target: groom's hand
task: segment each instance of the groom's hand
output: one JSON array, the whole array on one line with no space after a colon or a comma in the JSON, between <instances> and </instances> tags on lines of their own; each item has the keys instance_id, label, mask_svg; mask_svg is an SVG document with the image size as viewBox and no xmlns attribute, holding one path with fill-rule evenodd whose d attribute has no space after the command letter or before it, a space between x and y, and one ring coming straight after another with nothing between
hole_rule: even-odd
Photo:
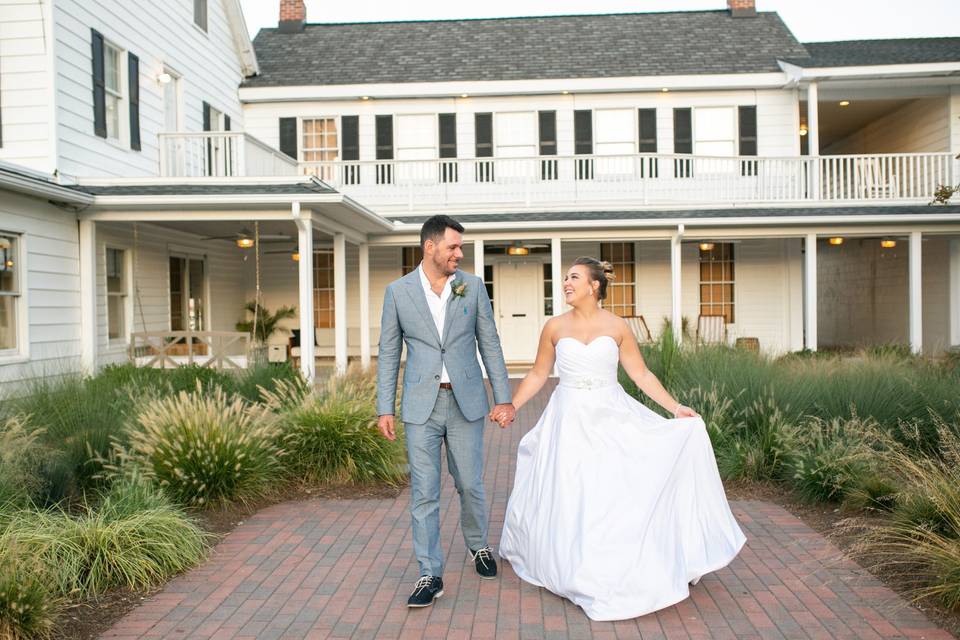
<instances>
[{"instance_id":1,"label":"groom's hand","mask_svg":"<svg viewBox=\"0 0 960 640\"><path fill-rule=\"evenodd\" d=\"M378 427L383 436L392 442L396 439L394 415L386 415L380 415L378 419Z\"/></svg>"},{"instance_id":2,"label":"groom's hand","mask_svg":"<svg viewBox=\"0 0 960 640\"><path fill-rule=\"evenodd\" d=\"M492 420L496 421L502 429L514 422L516 411L511 402L506 404L496 404L490 414Z\"/></svg>"}]
</instances>

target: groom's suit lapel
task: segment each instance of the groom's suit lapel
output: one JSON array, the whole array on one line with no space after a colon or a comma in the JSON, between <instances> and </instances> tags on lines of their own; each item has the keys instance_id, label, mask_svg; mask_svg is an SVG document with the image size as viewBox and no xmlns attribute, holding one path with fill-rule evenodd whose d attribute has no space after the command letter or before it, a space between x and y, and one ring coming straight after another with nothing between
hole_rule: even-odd
<instances>
[{"instance_id":1,"label":"groom's suit lapel","mask_svg":"<svg viewBox=\"0 0 960 640\"><path fill-rule=\"evenodd\" d=\"M428 304L420 278L419 267L406 276L407 291L410 296L414 306L421 315L429 330L435 338L439 345L441 340L436 328L436 325L430 312Z\"/></svg>"},{"instance_id":2,"label":"groom's suit lapel","mask_svg":"<svg viewBox=\"0 0 960 640\"><path fill-rule=\"evenodd\" d=\"M443 334L441 338L441 346L445 343L451 326L454 319L458 314L463 301L463 296L456 295L451 291L447 304L446 314L444 320ZM463 275L458 269L453 277L453 282L463 279Z\"/></svg>"}]
</instances>

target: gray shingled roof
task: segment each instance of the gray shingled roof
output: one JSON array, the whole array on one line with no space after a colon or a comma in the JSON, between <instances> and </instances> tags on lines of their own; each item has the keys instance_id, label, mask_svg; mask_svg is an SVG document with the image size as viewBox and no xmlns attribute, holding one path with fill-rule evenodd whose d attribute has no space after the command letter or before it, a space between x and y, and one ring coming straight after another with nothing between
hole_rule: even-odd
<instances>
[{"instance_id":1,"label":"gray shingled roof","mask_svg":"<svg viewBox=\"0 0 960 640\"><path fill-rule=\"evenodd\" d=\"M759 12L756 17L734 18L724 10L678 12L340 24L308 24L301 33L281 33L275 28L261 30L253 41L262 73L245 81L245 87L580 78L729 73L778 72L777 59L807 57L807 53L775 12Z\"/></svg>"},{"instance_id":2,"label":"gray shingled roof","mask_svg":"<svg viewBox=\"0 0 960 640\"><path fill-rule=\"evenodd\" d=\"M909 38L803 43L811 57L789 61L804 67L831 67L875 65L909 64L960 61L960 37L943 37L939 38Z\"/></svg>"},{"instance_id":3,"label":"gray shingled roof","mask_svg":"<svg viewBox=\"0 0 960 640\"><path fill-rule=\"evenodd\" d=\"M459 221L467 227L472 223L485 223L599 221L672 220L676 219L733 218L741 217L748 218L809 217L827 218L845 216L945 214L960 214L960 205L910 205L906 206L856 207L752 208L737 208L689 210L660 210L565 212L531 212L472 214L456 216ZM386 216L390 221L421 225L429 216Z\"/></svg>"},{"instance_id":4,"label":"gray shingled roof","mask_svg":"<svg viewBox=\"0 0 960 640\"><path fill-rule=\"evenodd\" d=\"M282 195L287 194L336 193L336 191L327 185L318 181L300 183L228 184L166 184L93 186L89 185L75 185L74 189L96 196L152 196L185 195L258 195L271 194Z\"/></svg>"}]
</instances>

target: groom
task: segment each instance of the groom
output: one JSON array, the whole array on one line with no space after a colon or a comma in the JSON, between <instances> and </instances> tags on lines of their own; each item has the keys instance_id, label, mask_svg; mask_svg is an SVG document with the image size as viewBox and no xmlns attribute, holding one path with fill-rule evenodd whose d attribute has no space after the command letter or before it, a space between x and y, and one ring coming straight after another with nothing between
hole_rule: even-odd
<instances>
[{"instance_id":1,"label":"groom","mask_svg":"<svg viewBox=\"0 0 960 640\"><path fill-rule=\"evenodd\" d=\"M441 465L441 442L446 447L447 466L460 496L462 532L480 578L494 578L498 570L487 542L487 511L482 480L484 418L489 408L485 385L477 357L478 347L491 383L496 404L495 410L502 427L512 422L514 415L507 373L489 299L482 279L457 270L462 259L463 227L451 217L439 215L426 220L419 235L424 258L418 268L387 286L384 297L378 358L378 427L385 437L394 441L396 391L402 344L407 344L401 411L404 424L411 480L411 508L414 550L422 573L408 601L408 607L426 607L443 594L443 556L440 543L439 512Z\"/></svg>"}]
</instances>

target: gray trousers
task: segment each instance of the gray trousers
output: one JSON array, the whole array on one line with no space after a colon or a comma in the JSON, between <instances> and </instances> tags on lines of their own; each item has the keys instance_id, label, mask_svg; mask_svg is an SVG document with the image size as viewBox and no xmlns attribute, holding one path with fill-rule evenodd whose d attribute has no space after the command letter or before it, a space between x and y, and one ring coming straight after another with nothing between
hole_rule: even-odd
<instances>
[{"instance_id":1,"label":"gray trousers","mask_svg":"<svg viewBox=\"0 0 960 640\"><path fill-rule=\"evenodd\" d=\"M453 478L460 497L461 513L461 526L465 542L472 551L487 546L488 517L482 480L483 466L483 440L484 418L470 423L463 416L451 390L440 389L432 414L425 424L405 425L405 434L411 481L411 509L414 551L419 563L421 575L442 576L444 561L440 541L439 506L441 470L441 444L445 444L448 470Z\"/></svg>"}]
</instances>

